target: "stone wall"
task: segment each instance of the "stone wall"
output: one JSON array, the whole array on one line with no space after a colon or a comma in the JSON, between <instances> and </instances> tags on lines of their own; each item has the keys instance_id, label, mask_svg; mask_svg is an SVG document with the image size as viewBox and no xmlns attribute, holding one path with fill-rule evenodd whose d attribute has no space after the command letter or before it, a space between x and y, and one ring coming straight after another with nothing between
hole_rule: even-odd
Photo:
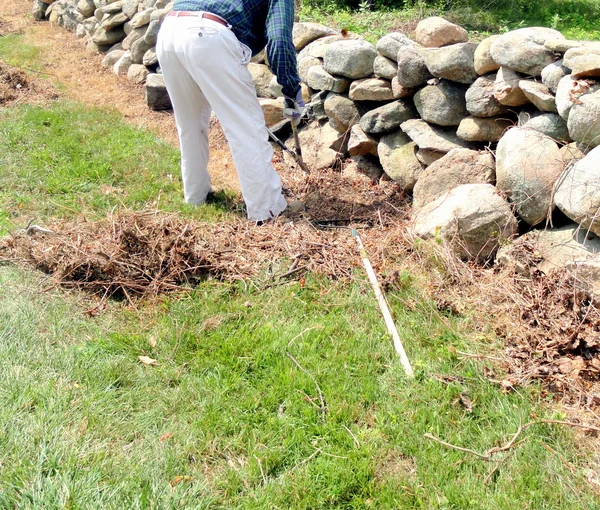
<instances>
[{"instance_id":1,"label":"stone wall","mask_svg":"<svg viewBox=\"0 0 600 510\"><path fill-rule=\"evenodd\" d=\"M420 237L442 237L461 258L484 260L494 254L505 239L514 237L522 226L544 225L556 207L572 220L573 238L583 228L587 233L578 255L587 256L590 239L600 231L600 42L567 40L560 32L545 27L523 28L472 43L466 30L439 17L420 21L413 40L403 33L389 33L374 45L354 34L344 34L315 23L295 23L294 36L300 77L311 120L302 127L300 136L307 165L314 170L339 165L375 179L390 178L413 196L414 215L413 230ZM54 21L86 41L87 50L104 55L102 65L138 83L145 83L148 106L157 110L171 107L154 50L159 26L173 6L165 0L35 0L33 11L35 18ZM268 124L284 134L282 92L261 53L248 65Z\"/></svg>"}]
</instances>

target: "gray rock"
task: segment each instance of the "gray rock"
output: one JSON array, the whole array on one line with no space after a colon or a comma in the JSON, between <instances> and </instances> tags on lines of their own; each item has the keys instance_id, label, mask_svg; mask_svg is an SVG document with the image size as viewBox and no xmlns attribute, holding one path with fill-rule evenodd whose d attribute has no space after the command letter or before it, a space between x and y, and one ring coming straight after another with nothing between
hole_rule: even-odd
<instances>
[{"instance_id":1,"label":"gray rock","mask_svg":"<svg viewBox=\"0 0 600 510\"><path fill-rule=\"evenodd\" d=\"M76 30L76 35L77 39L83 39L87 35L83 24L78 24Z\"/></svg>"},{"instance_id":2,"label":"gray rock","mask_svg":"<svg viewBox=\"0 0 600 510\"><path fill-rule=\"evenodd\" d=\"M489 75L480 77L470 86L465 95L466 101L466 108L471 115L478 117L492 117L504 114L508 112L508 108L499 102L495 95L496 85L496 74Z\"/></svg>"},{"instance_id":3,"label":"gray rock","mask_svg":"<svg viewBox=\"0 0 600 510\"><path fill-rule=\"evenodd\" d=\"M131 81L137 84L141 84L145 82L147 77L149 73L148 69L142 64L132 64L129 68L127 72L127 78Z\"/></svg>"},{"instance_id":4,"label":"gray rock","mask_svg":"<svg viewBox=\"0 0 600 510\"><path fill-rule=\"evenodd\" d=\"M333 75L338 75L353 79L358 79L366 77L372 74L373 70L373 63L377 55L377 53L374 46L366 41L362 40L347 40L334 42L328 46L324 59L324 66L326 71Z\"/></svg>"},{"instance_id":5,"label":"gray rock","mask_svg":"<svg viewBox=\"0 0 600 510\"><path fill-rule=\"evenodd\" d=\"M514 205L518 215L527 223L533 226L545 220L550 214L554 207L554 203L552 199L552 190L555 183L563 169L561 157L557 144L550 138L534 130L519 128L513 128L506 133L499 142L496 153L496 164L497 188L506 194Z\"/></svg>"},{"instance_id":6,"label":"gray rock","mask_svg":"<svg viewBox=\"0 0 600 510\"><path fill-rule=\"evenodd\" d=\"M377 156L378 154L377 150L378 142L375 138L365 133L359 125L356 124L352 126L348 143L348 153L352 156L363 156L370 155Z\"/></svg>"},{"instance_id":7,"label":"gray rock","mask_svg":"<svg viewBox=\"0 0 600 510\"><path fill-rule=\"evenodd\" d=\"M124 4L124 0L116 0L118 1L110 2L106 2L106 6L105 4L101 9L104 13L109 14L114 14L122 11L123 6Z\"/></svg>"},{"instance_id":8,"label":"gray rock","mask_svg":"<svg viewBox=\"0 0 600 510\"><path fill-rule=\"evenodd\" d=\"M600 147L596 147L585 156L565 171L556 184L554 199L558 208L570 218L581 225L584 230L588 230L600 236L600 217L597 213L600 209Z\"/></svg>"},{"instance_id":9,"label":"gray rock","mask_svg":"<svg viewBox=\"0 0 600 510\"><path fill-rule=\"evenodd\" d=\"M513 71L504 67L497 72L494 92L495 96L502 105L511 106L521 106L530 102L523 92L519 87L519 82L521 81L521 77Z\"/></svg>"},{"instance_id":10,"label":"gray rock","mask_svg":"<svg viewBox=\"0 0 600 510\"><path fill-rule=\"evenodd\" d=\"M45 16L48 6L49 5L45 3L40 0L35 0L33 4L32 13L33 18L37 20L43 20Z\"/></svg>"},{"instance_id":11,"label":"gray rock","mask_svg":"<svg viewBox=\"0 0 600 510\"><path fill-rule=\"evenodd\" d=\"M440 17L430 17L419 22L416 28L416 41L424 47L440 47L468 41L468 34L465 29Z\"/></svg>"},{"instance_id":12,"label":"gray rock","mask_svg":"<svg viewBox=\"0 0 600 510\"><path fill-rule=\"evenodd\" d=\"M395 62L397 61L397 57L399 52L415 46L415 43L407 36L401 33L394 32L386 35L379 39L376 45L377 51L383 56Z\"/></svg>"},{"instance_id":13,"label":"gray rock","mask_svg":"<svg viewBox=\"0 0 600 510\"><path fill-rule=\"evenodd\" d=\"M125 14L121 12L117 12L108 16L103 22L102 20L101 27L105 30L111 30L121 26L125 23L128 19Z\"/></svg>"},{"instance_id":14,"label":"gray rock","mask_svg":"<svg viewBox=\"0 0 600 510\"><path fill-rule=\"evenodd\" d=\"M157 3L157 0L142 0L141 3L141 7L145 9L152 8L154 8Z\"/></svg>"},{"instance_id":15,"label":"gray rock","mask_svg":"<svg viewBox=\"0 0 600 510\"><path fill-rule=\"evenodd\" d=\"M306 106L309 113L309 117L313 120L324 120L328 118L325 112L324 103L328 94L328 91L319 91L311 96L311 100Z\"/></svg>"},{"instance_id":16,"label":"gray rock","mask_svg":"<svg viewBox=\"0 0 600 510\"><path fill-rule=\"evenodd\" d=\"M557 53L564 53L570 49L583 47L596 49L600 49L600 42L596 41L570 40L562 38L564 39L548 39L544 44L545 47L550 50Z\"/></svg>"},{"instance_id":17,"label":"gray rock","mask_svg":"<svg viewBox=\"0 0 600 510\"><path fill-rule=\"evenodd\" d=\"M148 27L144 36L144 40L148 45L152 46L156 45L158 33L160 29L161 23L160 21L151 21L148 26Z\"/></svg>"},{"instance_id":18,"label":"gray rock","mask_svg":"<svg viewBox=\"0 0 600 510\"><path fill-rule=\"evenodd\" d=\"M154 8L149 8L135 14L133 18L131 19L130 23L133 28L140 28L144 26L149 24L151 19L151 15L154 11Z\"/></svg>"},{"instance_id":19,"label":"gray rock","mask_svg":"<svg viewBox=\"0 0 600 510\"><path fill-rule=\"evenodd\" d=\"M478 76L474 67L474 54L477 47L476 43L459 43L439 48L422 48L421 53L428 69L431 74L436 77L467 84L472 83Z\"/></svg>"},{"instance_id":20,"label":"gray rock","mask_svg":"<svg viewBox=\"0 0 600 510\"><path fill-rule=\"evenodd\" d=\"M405 87L400 84L397 75L391 81L392 92L394 99L398 99L410 96L414 94L415 90L416 89Z\"/></svg>"},{"instance_id":21,"label":"gray rock","mask_svg":"<svg viewBox=\"0 0 600 510\"><path fill-rule=\"evenodd\" d=\"M149 108L153 110L160 110L171 109L171 102L165 85L163 76L159 74L149 74L146 79L146 101Z\"/></svg>"},{"instance_id":22,"label":"gray rock","mask_svg":"<svg viewBox=\"0 0 600 510\"><path fill-rule=\"evenodd\" d=\"M563 62L565 67L571 70L572 77L576 79L585 78L600 78L600 49L582 48L574 48L569 50L565 53Z\"/></svg>"},{"instance_id":23,"label":"gray rock","mask_svg":"<svg viewBox=\"0 0 600 510\"><path fill-rule=\"evenodd\" d=\"M566 267L569 273L573 275L577 282L578 286L583 287L593 294L597 294L600 293L600 257L597 255L591 258L583 260L574 260L567 263Z\"/></svg>"},{"instance_id":24,"label":"gray rock","mask_svg":"<svg viewBox=\"0 0 600 510\"><path fill-rule=\"evenodd\" d=\"M126 14L129 19L133 18L134 15L138 12L139 2L138 0L126 0L123 5L122 10L124 14Z\"/></svg>"},{"instance_id":25,"label":"gray rock","mask_svg":"<svg viewBox=\"0 0 600 510\"><path fill-rule=\"evenodd\" d=\"M417 116L417 112L409 102L401 100L397 100L370 111L363 115L360 121L360 126L365 133L372 134L382 134L391 132L397 130L402 123Z\"/></svg>"},{"instance_id":26,"label":"gray rock","mask_svg":"<svg viewBox=\"0 0 600 510\"><path fill-rule=\"evenodd\" d=\"M417 210L413 221L412 230L419 237L425 239L441 239L457 257L466 260L486 261L495 253L499 246L518 233L517 222L508 203L498 195L492 184L464 184L453 189L432 202Z\"/></svg>"},{"instance_id":27,"label":"gray rock","mask_svg":"<svg viewBox=\"0 0 600 510\"><path fill-rule=\"evenodd\" d=\"M428 166L443 157L447 153L433 150L429 149L419 149L416 154L417 158L423 165Z\"/></svg>"},{"instance_id":28,"label":"gray rock","mask_svg":"<svg viewBox=\"0 0 600 510\"><path fill-rule=\"evenodd\" d=\"M584 144L592 148L600 145L600 91L581 96L578 103L573 104L569 114L567 122L569 134L573 140Z\"/></svg>"},{"instance_id":29,"label":"gray rock","mask_svg":"<svg viewBox=\"0 0 600 510\"><path fill-rule=\"evenodd\" d=\"M491 117L487 118L475 117L467 117L463 119L458 127L456 134L460 139L470 142L494 142L500 140L508 128L512 127L513 123L508 119L501 117Z\"/></svg>"},{"instance_id":30,"label":"gray rock","mask_svg":"<svg viewBox=\"0 0 600 510\"><path fill-rule=\"evenodd\" d=\"M377 78L368 78L360 80L354 81L350 84L349 98L355 101L385 101L394 99L390 81Z\"/></svg>"},{"instance_id":31,"label":"gray rock","mask_svg":"<svg viewBox=\"0 0 600 510\"><path fill-rule=\"evenodd\" d=\"M77 9L84 17L88 18L94 15L96 8L95 4L94 4L93 0L79 0L77 4Z\"/></svg>"},{"instance_id":32,"label":"gray rock","mask_svg":"<svg viewBox=\"0 0 600 510\"><path fill-rule=\"evenodd\" d=\"M266 125L269 127L278 123L282 121L284 117L283 116L284 102L283 98L274 99L262 98L259 101L265 120Z\"/></svg>"},{"instance_id":33,"label":"gray rock","mask_svg":"<svg viewBox=\"0 0 600 510\"><path fill-rule=\"evenodd\" d=\"M87 35L91 37L95 31L99 28L99 23L95 17L91 17L86 20L82 25L83 26L85 30Z\"/></svg>"},{"instance_id":34,"label":"gray rock","mask_svg":"<svg viewBox=\"0 0 600 510\"><path fill-rule=\"evenodd\" d=\"M318 58L323 59L329 47L332 43L342 41L353 40L356 38L350 37L346 38L341 35L335 35L331 36L326 36L318 39L312 42L302 49L298 55L298 60L308 57Z\"/></svg>"},{"instance_id":35,"label":"gray rock","mask_svg":"<svg viewBox=\"0 0 600 510\"><path fill-rule=\"evenodd\" d=\"M166 17L172 10L173 6L173 2L169 2L166 7L162 9L158 9L153 11L150 16L150 22L155 21L159 21L162 23ZM157 4L158 6L158 1Z\"/></svg>"},{"instance_id":36,"label":"gray rock","mask_svg":"<svg viewBox=\"0 0 600 510\"><path fill-rule=\"evenodd\" d=\"M308 72L311 66L322 66L321 60L317 58L309 56L298 60L297 68L299 76L302 82L308 83Z\"/></svg>"},{"instance_id":37,"label":"gray rock","mask_svg":"<svg viewBox=\"0 0 600 510\"><path fill-rule=\"evenodd\" d=\"M435 85L428 85L418 91L414 97L414 103L422 119L428 122L443 126L458 126L463 118L468 115L467 111L465 98L466 86L442 80Z\"/></svg>"},{"instance_id":38,"label":"gray rock","mask_svg":"<svg viewBox=\"0 0 600 510\"><path fill-rule=\"evenodd\" d=\"M563 64L563 60L560 60L551 64L550 64L543 69L541 73L542 83L547 86L552 93L556 93L559 81L564 77L569 74L569 70Z\"/></svg>"},{"instance_id":39,"label":"gray rock","mask_svg":"<svg viewBox=\"0 0 600 510\"><path fill-rule=\"evenodd\" d=\"M131 52L127 49L121 56L113 65L113 72L118 76L126 76L128 72L130 66L132 65Z\"/></svg>"},{"instance_id":40,"label":"gray rock","mask_svg":"<svg viewBox=\"0 0 600 510\"><path fill-rule=\"evenodd\" d=\"M569 166L579 160L583 158L589 152L588 148L584 145L577 142L572 142L567 144L560 148L561 157L565 167Z\"/></svg>"},{"instance_id":41,"label":"gray rock","mask_svg":"<svg viewBox=\"0 0 600 510\"><path fill-rule=\"evenodd\" d=\"M131 45L131 56L133 64L142 64L145 53L155 45L146 42L144 38L140 38Z\"/></svg>"},{"instance_id":42,"label":"gray rock","mask_svg":"<svg viewBox=\"0 0 600 510\"><path fill-rule=\"evenodd\" d=\"M324 104L325 111L329 119L329 122L336 131L343 133L347 131L349 127L357 123L360 119L360 115L352 100L340 95L332 93L330 93L327 97Z\"/></svg>"},{"instance_id":43,"label":"gray rock","mask_svg":"<svg viewBox=\"0 0 600 510\"><path fill-rule=\"evenodd\" d=\"M397 76L398 67L395 61L393 61L383 56L379 55L375 59L373 65L373 71L376 77L385 79L390 80Z\"/></svg>"},{"instance_id":44,"label":"gray rock","mask_svg":"<svg viewBox=\"0 0 600 510\"><path fill-rule=\"evenodd\" d=\"M380 165L368 158L363 156L354 156L345 164L342 170L342 177L345 178L357 181L363 181L373 183L377 182L383 174L383 171Z\"/></svg>"},{"instance_id":45,"label":"gray rock","mask_svg":"<svg viewBox=\"0 0 600 510\"><path fill-rule=\"evenodd\" d=\"M555 103L557 108L557 112L564 120L568 119L570 111L574 103L574 100L578 100L582 93L574 93L573 91L578 90L577 81L573 79L569 74L559 81L555 95Z\"/></svg>"},{"instance_id":46,"label":"gray rock","mask_svg":"<svg viewBox=\"0 0 600 510\"><path fill-rule=\"evenodd\" d=\"M421 174L413 190L413 208L420 208L460 185L467 184L495 184L495 160L490 152L481 152L468 149L454 149L430 165Z\"/></svg>"},{"instance_id":47,"label":"gray rock","mask_svg":"<svg viewBox=\"0 0 600 510\"><path fill-rule=\"evenodd\" d=\"M307 76L307 83L310 88L316 90L320 90L331 91L337 93L343 93L347 91L350 85L350 81L344 78L335 77L330 74L321 66L313 66L308 69Z\"/></svg>"},{"instance_id":48,"label":"gray rock","mask_svg":"<svg viewBox=\"0 0 600 510\"><path fill-rule=\"evenodd\" d=\"M500 248L495 262L508 267L514 267L515 271L530 277L531 271L520 259L524 249L527 254L532 248L536 255L535 268L543 273L548 274L552 271L564 269L574 262L592 258L596 253L600 253L600 240L593 234L589 234L577 224L571 223L562 227L554 229L535 229L515 239L510 243Z\"/></svg>"},{"instance_id":49,"label":"gray rock","mask_svg":"<svg viewBox=\"0 0 600 510\"><path fill-rule=\"evenodd\" d=\"M415 88L424 85L432 76L429 71L421 52L416 48L407 48L397 54L398 68L397 76L399 84L407 88Z\"/></svg>"},{"instance_id":50,"label":"gray rock","mask_svg":"<svg viewBox=\"0 0 600 510\"><path fill-rule=\"evenodd\" d=\"M130 50L134 42L144 37L147 30L146 26L132 30L123 40L123 49Z\"/></svg>"},{"instance_id":51,"label":"gray rock","mask_svg":"<svg viewBox=\"0 0 600 510\"><path fill-rule=\"evenodd\" d=\"M431 125L421 119L410 119L401 124L401 129L417 144L420 149L427 149L444 153L456 148L466 147L470 147L469 143L457 138L455 130Z\"/></svg>"},{"instance_id":52,"label":"gray rock","mask_svg":"<svg viewBox=\"0 0 600 510\"><path fill-rule=\"evenodd\" d=\"M496 35L493 35L481 41L477 47L474 54L474 67L477 74L484 75L498 70L500 67L492 58L490 52L490 45L500 36Z\"/></svg>"},{"instance_id":53,"label":"gray rock","mask_svg":"<svg viewBox=\"0 0 600 510\"><path fill-rule=\"evenodd\" d=\"M335 34L334 30L326 26L320 24L307 22L300 23L295 23L293 29L292 35L293 43L297 51L300 50L313 41L322 37Z\"/></svg>"},{"instance_id":54,"label":"gray rock","mask_svg":"<svg viewBox=\"0 0 600 510\"><path fill-rule=\"evenodd\" d=\"M317 170L334 167L339 163L342 156L346 149L346 145L347 137L334 129L328 124L321 126L317 123L313 123L299 132L299 138L302 149L304 161L309 168L313 170ZM287 142L288 147L294 147L293 138Z\"/></svg>"},{"instance_id":55,"label":"gray rock","mask_svg":"<svg viewBox=\"0 0 600 510\"><path fill-rule=\"evenodd\" d=\"M150 48L144 55L142 63L146 66L149 67L153 66L157 64L158 64L158 60L155 48Z\"/></svg>"},{"instance_id":56,"label":"gray rock","mask_svg":"<svg viewBox=\"0 0 600 510\"><path fill-rule=\"evenodd\" d=\"M417 147L403 131L397 131L397 132L383 136L378 145L378 151L379 159L385 173L393 180L399 184L402 189L408 192L412 191L416 182L423 170L423 166L416 156Z\"/></svg>"},{"instance_id":57,"label":"gray rock","mask_svg":"<svg viewBox=\"0 0 600 510\"><path fill-rule=\"evenodd\" d=\"M543 68L555 61L554 52L544 46L545 40L565 38L559 31L542 27L530 27L515 30L502 35L491 43L490 52L494 61L501 66L532 76L539 76Z\"/></svg>"},{"instance_id":58,"label":"gray rock","mask_svg":"<svg viewBox=\"0 0 600 510\"><path fill-rule=\"evenodd\" d=\"M527 80L521 80L519 83L519 87L525 95L540 111L549 112L557 112L556 104L554 95L551 94L547 86L542 83L535 82Z\"/></svg>"},{"instance_id":59,"label":"gray rock","mask_svg":"<svg viewBox=\"0 0 600 510\"><path fill-rule=\"evenodd\" d=\"M99 46L109 46L121 41L125 38L125 34L121 26L112 30L107 31L102 28L98 28L92 37L92 41Z\"/></svg>"},{"instance_id":60,"label":"gray rock","mask_svg":"<svg viewBox=\"0 0 600 510\"><path fill-rule=\"evenodd\" d=\"M269 67L263 64L257 64L249 63L248 66L256 91L257 96L260 97L268 98L272 97L271 93L269 89L269 85L274 75L269 68Z\"/></svg>"},{"instance_id":61,"label":"gray rock","mask_svg":"<svg viewBox=\"0 0 600 510\"><path fill-rule=\"evenodd\" d=\"M110 69L113 68L115 63L125 54L125 50L114 50L116 51L111 51L106 54L102 61L101 65L106 68Z\"/></svg>"},{"instance_id":62,"label":"gray rock","mask_svg":"<svg viewBox=\"0 0 600 510\"><path fill-rule=\"evenodd\" d=\"M528 129L532 129L541 133L557 141L568 142L571 140L568 130L566 121L556 113L550 113L532 114L525 112L521 112L519 115L519 126Z\"/></svg>"}]
</instances>

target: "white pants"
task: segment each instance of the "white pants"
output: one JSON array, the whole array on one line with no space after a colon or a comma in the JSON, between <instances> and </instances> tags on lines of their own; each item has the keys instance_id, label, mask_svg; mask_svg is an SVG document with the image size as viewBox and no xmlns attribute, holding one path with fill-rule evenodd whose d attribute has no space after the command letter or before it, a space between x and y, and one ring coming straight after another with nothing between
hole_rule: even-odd
<instances>
[{"instance_id":1,"label":"white pants","mask_svg":"<svg viewBox=\"0 0 600 510\"><path fill-rule=\"evenodd\" d=\"M174 111L181 146L181 167L185 202L196 204L202 204L212 189L207 167L209 154L208 133L211 106L219 120L229 143L250 220L259 221L279 215L288 206L281 192L281 181L272 164L273 150L269 143L264 118L247 65L251 55L249 48L241 43L229 28L214 21L194 16L167 16L160 30L157 43L157 55Z\"/></svg>"}]
</instances>

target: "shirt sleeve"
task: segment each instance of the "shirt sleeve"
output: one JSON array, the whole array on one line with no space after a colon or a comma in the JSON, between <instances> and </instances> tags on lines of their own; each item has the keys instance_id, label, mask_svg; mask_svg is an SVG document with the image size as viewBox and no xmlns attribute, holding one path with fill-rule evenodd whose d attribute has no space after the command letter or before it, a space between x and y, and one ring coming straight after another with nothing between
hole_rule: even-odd
<instances>
[{"instance_id":1,"label":"shirt sleeve","mask_svg":"<svg viewBox=\"0 0 600 510\"><path fill-rule=\"evenodd\" d=\"M294 20L294 0L269 0L269 6L266 23L267 57L272 71L277 77L277 81L282 87L284 96L295 98L300 86L300 80L297 70L297 60L295 48L292 39L292 32Z\"/></svg>"}]
</instances>

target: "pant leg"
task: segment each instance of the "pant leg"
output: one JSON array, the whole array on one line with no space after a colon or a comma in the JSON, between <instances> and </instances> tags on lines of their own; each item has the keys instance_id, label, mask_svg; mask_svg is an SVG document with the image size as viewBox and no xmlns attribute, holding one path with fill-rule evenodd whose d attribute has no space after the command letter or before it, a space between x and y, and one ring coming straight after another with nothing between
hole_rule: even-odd
<instances>
[{"instance_id":1,"label":"pant leg","mask_svg":"<svg viewBox=\"0 0 600 510\"><path fill-rule=\"evenodd\" d=\"M188 34L178 38L178 56L187 71L197 83L219 119L228 140L240 182L243 196L247 207L248 218L252 220L264 220L278 215L286 208L287 204L281 192L281 181L272 164L273 151L269 142L263 114L257 99L251 76L247 68L248 55L231 30L219 24L206 19L197 21L194 17L175 18L180 22L180 34Z\"/></svg>"},{"instance_id":2,"label":"pant leg","mask_svg":"<svg viewBox=\"0 0 600 510\"><path fill-rule=\"evenodd\" d=\"M157 54L167 88L173 107L180 142L181 156L181 169L184 194L184 198L187 203L200 204L204 202L208 193L212 190L210 177L207 171L209 155L208 130L211 108L206 98L193 78L188 72L178 56L174 39L177 37L176 23L172 23L173 18L167 18L160 30L157 42Z\"/></svg>"}]
</instances>

